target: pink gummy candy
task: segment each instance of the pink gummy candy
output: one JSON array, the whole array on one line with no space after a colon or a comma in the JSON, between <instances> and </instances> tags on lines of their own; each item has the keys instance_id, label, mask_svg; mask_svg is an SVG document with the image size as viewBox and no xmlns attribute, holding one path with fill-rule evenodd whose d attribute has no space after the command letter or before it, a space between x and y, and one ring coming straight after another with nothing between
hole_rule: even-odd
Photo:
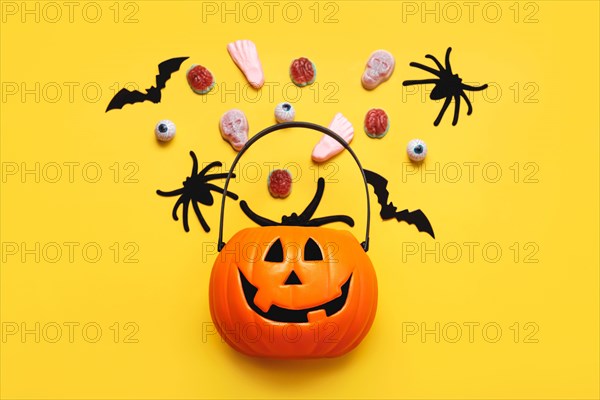
<instances>
[{"instance_id":1,"label":"pink gummy candy","mask_svg":"<svg viewBox=\"0 0 600 400\"><path fill-rule=\"evenodd\" d=\"M250 85L257 89L261 88L264 84L265 81L262 66L258 56L257 50L255 44L249 40L238 40L227 45L227 49L231 57L235 63L244 74Z\"/></svg>"},{"instance_id":2,"label":"pink gummy candy","mask_svg":"<svg viewBox=\"0 0 600 400\"><path fill-rule=\"evenodd\" d=\"M344 150L344 148L341 144L331 137L327 135L323 135L321 139L313 149L312 156L313 161L318 162L322 162L326 161ZM337 113L329 125L329 128L343 138L348 143L352 142L354 131L352 124L341 113Z\"/></svg>"},{"instance_id":3,"label":"pink gummy candy","mask_svg":"<svg viewBox=\"0 0 600 400\"><path fill-rule=\"evenodd\" d=\"M244 113L241 110L233 109L226 112L220 119L220 129L222 137L231 144L231 145L236 151L240 151L244 146L248 139L248 135L249 127L247 119Z\"/></svg>"},{"instance_id":4,"label":"pink gummy candy","mask_svg":"<svg viewBox=\"0 0 600 400\"><path fill-rule=\"evenodd\" d=\"M363 87L368 90L372 90L382 83L389 79L395 67L395 60L391 53L384 50L378 50L373 52L369 58L361 79Z\"/></svg>"}]
</instances>

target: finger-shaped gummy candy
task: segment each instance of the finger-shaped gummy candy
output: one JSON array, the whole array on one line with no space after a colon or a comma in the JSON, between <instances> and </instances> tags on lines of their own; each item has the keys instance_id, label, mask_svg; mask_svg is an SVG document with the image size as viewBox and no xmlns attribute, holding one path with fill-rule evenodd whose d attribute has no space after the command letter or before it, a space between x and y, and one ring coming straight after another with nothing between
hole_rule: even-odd
<instances>
[{"instance_id":1,"label":"finger-shaped gummy candy","mask_svg":"<svg viewBox=\"0 0 600 400\"><path fill-rule=\"evenodd\" d=\"M255 44L249 40L238 40L227 45L227 49L231 57L235 63L244 74L250 85L257 89L261 88L265 81L262 67Z\"/></svg>"},{"instance_id":2,"label":"finger-shaped gummy candy","mask_svg":"<svg viewBox=\"0 0 600 400\"><path fill-rule=\"evenodd\" d=\"M313 161L318 162L323 162L331 158L341 152L345 148L336 140L328 135L324 135L313 149L312 156ZM329 125L329 128L343 138L348 144L352 141L354 132L352 124L341 113L337 113Z\"/></svg>"}]
</instances>

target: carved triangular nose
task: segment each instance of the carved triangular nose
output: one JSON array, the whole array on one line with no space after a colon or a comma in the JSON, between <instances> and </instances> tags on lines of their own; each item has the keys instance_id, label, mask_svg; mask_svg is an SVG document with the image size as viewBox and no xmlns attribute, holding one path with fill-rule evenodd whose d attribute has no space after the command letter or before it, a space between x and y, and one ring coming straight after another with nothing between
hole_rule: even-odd
<instances>
[{"instance_id":1,"label":"carved triangular nose","mask_svg":"<svg viewBox=\"0 0 600 400\"><path fill-rule=\"evenodd\" d=\"M301 285L302 283L297 275L294 271L292 271L284 283L284 285Z\"/></svg>"}]
</instances>

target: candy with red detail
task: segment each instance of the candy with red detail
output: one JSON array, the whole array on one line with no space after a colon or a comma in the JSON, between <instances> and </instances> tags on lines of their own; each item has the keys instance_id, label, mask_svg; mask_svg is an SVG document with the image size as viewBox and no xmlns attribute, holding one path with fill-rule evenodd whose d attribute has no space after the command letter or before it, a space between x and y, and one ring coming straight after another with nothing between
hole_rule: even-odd
<instances>
[{"instance_id":1,"label":"candy with red detail","mask_svg":"<svg viewBox=\"0 0 600 400\"><path fill-rule=\"evenodd\" d=\"M290 75L292 82L296 85L300 87L306 86L311 84L315 82L316 76L316 68L314 64L308 58L302 57L293 61L290 67Z\"/></svg>"},{"instance_id":2,"label":"candy with red detail","mask_svg":"<svg viewBox=\"0 0 600 400\"><path fill-rule=\"evenodd\" d=\"M244 146L248 140L249 125L245 114L240 109L231 109L222 115L219 125L222 137L237 151L240 151Z\"/></svg>"},{"instance_id":3,"label":"candy with red detail","mask_svg":"<svg viewBox=\"0 0 600 400\"><path fill-rule=\"evenodd\" d=\"M389 129L390 125L389 118L384 110L375 108L368 111L365 117L364 124L364 128L365 132L369 137L374 138L380 138L384 137L387 133Z\"/></svg>"},{"instance_id":4,"label":"candy with red detail","mask_svg":"<svg viewBox=\"0 0 600 400\"><path fill-rule=\"evenodd\" d=\"M282 169L278 169L271 172L268 178L268 185L269 191L272 196L276 198L285 198L291 193L292 179L290 172Z\"/></svg>"},{"instance_id":5,"label":"candy with red detail","mask_svg":"<svg viewBox=\"0 0 600 400\"><path fill-rule=\"evenodd\" d=\"M188 83L193 91L198 94L205 94L210 92L215 85L215 81L213 76L211 72L206 68L200 65L193 65L187 72L187 79Z\"/></svg>"},{"instance_id":6,"label":"candy with red detail","mask_svg":"<svg viewBox=\"0 0 600 400\"><path fill-rule=\"evenodd\" d=\"M363 74L361 80L363 87L368 90L372 90L389 79L394 70L395 64L395 60L392 54L385 50L377 50L371 54L368 60Z\"/></svg>"}]
</instances>

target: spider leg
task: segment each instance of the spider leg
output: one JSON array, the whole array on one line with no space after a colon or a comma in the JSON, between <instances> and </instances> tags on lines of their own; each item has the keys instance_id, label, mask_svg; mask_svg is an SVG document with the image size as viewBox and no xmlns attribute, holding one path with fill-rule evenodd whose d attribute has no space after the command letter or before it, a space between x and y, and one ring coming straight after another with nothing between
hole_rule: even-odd
<instances>
[{"instance_id":1,"label":"spider leg","mask_svg":"<svg viewBox=\"0 0 600 400\"><path fill-rule=\"evenodd\" d=\"M441 72L436 70L432 68L416 62L411 62L409 65L426 71L431 73L439 77L441 73Z\"/></svg>"},{"instance_id":2,"label":"spider leg","mask_svg":"<svg viewBox=\"0 0 600 400\"><path fill-rule=\"evenodd\" d=\"M198 174L198 161L196 156L194 152L192 151L190 151L190 155L193 161L192 173L191 176L194 176Z\"/></svg>"},{"instance_id":3,"label":"spider leg","mask_svg":"<svg viewBox=\"0 0 600 400\"><path fill-rule=\"evenodd\" d=\"M451 74L452 74L452 69L450 63L450 55L452 48L450 47L448 47L445 58L446 68L447 71Z\"/></svg>"},{"instance_id":4,"label":"spider leg","mask_svg":"<svg viewBox=\"0 0 600 400\"><path fill-rule=\"evenodd\" d=\"M226 178L228 175L228 173L220 173L218 174L211 174L205 175L203 181L208 181L218 179ZM234 174L232 174L232 178L234 178L237 176Z\"/></svg>"},{"instance_id":5,"label":"spider leg","mask_svg":"<svg viewBox=\"0 0 600 400\"><path fill-rule=\"evenodd\" d=\"M189 198L186 196L184 195L180 197L175 204L172 211L172 216L175 221L178 221L179 219L177 215L177 211L180 205L187 201L189 201Z\"/></svg>"},{"instance_id":6,"label":"spider leg","mask_svg":"<svg viewBox=\"0 0 600 400\"><path fill-rule=\"evenodd\" d=\"M408 80L403 82L403 86L417 85L420 84L433 84L439 82L439 79L425 79L423 80Z\"/></svg>"},{"instance_id":7,"label":"spider leg","mask_svg":"<svg viewBox=\"0 0 600 400\"><path fill-rule=\"evenodd\" d=\"M207 171L215 167L219 167L222 166L222 163L218 161L214 161L216 162L213 162L208 165L200 171L199 175L205 175Z\"/></svg>"},{"instance_id":8,"label":"spider leg","mask_svg":"<svg viewBox=\"0 0 600 400\"><path fill-rule=\"evenodd\" d=\"M452 98L451 96L447 96L442 108L435 121L434 122L434 126L438 126L446 110L450 104Z\"/></svg>"},{"instance_id":9,"label":"spider leg","mask_svg":"<svg viewBox=\"0 0 600 400\"><path fill-rule=\"evenodd\" d=\"M204 185L210 190L212 190L222 194L224 191L224 189L216 185L207 183L207 184ZM228 196L234 200L238 200L238 195L232 192L228 191L227 193L227 197Z\"/></svg>"},{"instance_id":10,"label":"spider leg","mask_svg":"<svg viewBox=\"0 0 600 400\"><path fill-rule=\"evenodd\" d=\"M184 229L186 232L189 232L188 215L188 210L190 201L183 203L183 213L182 217L183 221Z\"/></svg>"},{"instance_id":11,"label":"spider leg","mask_svg":"<svg viewBox=\"0 0 600 400\"><path fill-rule=\"evenodd\" d=\"M434 61L438 67L440 71L444 71L445 70L441 63L439 62L437 58L432 55L428 54L425 57L430 59Z\"/></svg>"},{"instance_id":12,"label":"spider leg","mask_svg":"<svg viewBox=\"0 0 600 400\"><path fill-rule=\"evenodd\" d=\"M457 124L459 116L460 106L460 97L459 95L455 95L454 97L455 103L454 115L452 125L454 126Z\"/></svg>"},{"instance_id":13,"label":"spider leg","mask_svg":"<svg viewBox=\"0 0 600 400\"><path fill-rule=\"evenodd\" d=\"M174 196L182 194L185 190L185 188L181 188L173 191L166 192L159 190L155 191L158 195L167 197Z\"/></svg>"},{"instance_id":14,"label":"spider leg","mask_svg":"<svg viewBox=\"0 0 600 400\"><path fill-rule=\"evenodd\" d=\"M305 226L320 226L334 222L341 222L346 224L351 227L355 226L354 225L354 221L351 217L344 215L333 215L335 216L330 216L311 219Z\"/></svg>"},{"instance_id":15,"label":"spider leg","mask_svg":"<svg viewBox=\"0 0 600 400\"><path fill-rule=\"evenodd\" d=\"M464 89L472 91L480 91L486 89L488 86L488 84L485 84L481 86L477 87L472 86L464 84L461 84L461 88Z\"/></svg>"},{"instance_id":16,"label":"spider leg","mask_svg":"<svg viewBox=\"0 0 600 400\"><path fill-rule=\"evenodd\" d=\"M325 182L324 178L319 178L317 184L317 190L314 197L304 211L300 214L299 219L303 221L310 221L315 212L322 198L324 192Z\"/></svg>"},{"instance_id":17,"label":"spider leg","mask_svg":"<svg viewBox=\"0 0 600 400\"><path fill-rule=\"evenodd\" d=\"M261 216L252 211L247 204L243 199L239 204L244 214L254 222L260 226L280 226L281 224Z\"/></svg>"},{"instance_id":18,"label":"spider leg","mask_svg":"<svg viewBox=\"0 0 600 400\"><path fill-rule=\"evenodd\" d=\"M471 115L472 111L473 111L471 102L470 101L468 97L464 92L461 92L460 96L464 98L466 103L468 107L467 115Z\"/></svg>"},{"instance_id":19,"label":"spider leg","mask_svg":"<svg viewBox=\"0 0 600 400\"><path fill-rule=\"evenodd\" d=\"M192 205L197 217L201 224L204 230L204 231L208 233L210 230L210 228L203 217L196 201L192 201Z\"/></svg>"}]
</instances>

